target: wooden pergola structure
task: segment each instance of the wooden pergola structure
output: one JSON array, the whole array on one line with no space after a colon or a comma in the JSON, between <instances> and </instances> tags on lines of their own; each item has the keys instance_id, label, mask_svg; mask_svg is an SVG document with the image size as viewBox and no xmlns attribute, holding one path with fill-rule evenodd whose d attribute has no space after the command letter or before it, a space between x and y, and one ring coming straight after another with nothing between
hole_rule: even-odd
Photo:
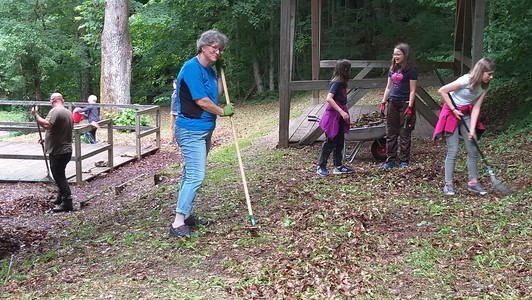
<instances>
[{"instance_id":1,"label":"wooden pergola structure","mask_svg":"<svg viewBox=\"0 0 532 300\"><path fill-rule=\"evenodd\" d=\"M312 52L312 80L306 81L292 81L295 20L296 0L281 0L280 51L279 87L280 97L279 147L285 148L289 146L289 124L291 91L312 90L316 102L318 90L327 90L328 81L319 80L320 67L330 67L335 62L327 61L321 61L320 57L321 0L311 0ZM454 60L450 67L456 76L465 73L482 57L485 7L485 0L456 0L456 7L454 53ZM381 66L383 61L352 61L352 68L363 68L349 83L349 89L384 87L386 81L381 79L364 79L364 77L372 68ZM434 78L419 78L418 85L439 85L439 81ZM447 68L449 63L430 62L438 67ZM384 62L389 66L389 61Z\"/></svg>"}]
</instances>

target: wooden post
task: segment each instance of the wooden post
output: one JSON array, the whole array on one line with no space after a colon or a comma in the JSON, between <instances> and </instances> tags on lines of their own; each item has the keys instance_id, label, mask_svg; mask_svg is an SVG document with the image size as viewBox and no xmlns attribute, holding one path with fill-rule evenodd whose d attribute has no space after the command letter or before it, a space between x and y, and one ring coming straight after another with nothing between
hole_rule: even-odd
<instances>
[{"instance_id":1,"label":"wooden post","mask_svg":"<svg viewBox=\"0 0 532 300\"><path fill-rule=\"evenodd\" d=\"M76 184L81 185L83 181L82 176L82 168L81 147L81 140L80 133L78 130L74 130L75 148L75 154L76 174Z\"/></svg>"},{"instance_id":2,"label":"wooden post","mask_svg":"<svg viewBox=\"0 0 532 300\"><path fill-rule=\"evenodd\" d=\"M311 7L311 17L312 35L311 39L312 43L312 80L320 80L320 57L321 35L321 0L312 0ZM312 104L316 105L321 102L320 98L320 94L318 90L313 92Z\"/></svg>"},{"instance_id":3,"label":"wooden post","mask_svg":"<svg viewBox=\"0 0 532 300\"><path fill-rule=\"evenodd\" d=\"M156 133L156 147L159 148L161 147L161 120L160 109L157 109L156 112L156 128L158 129ZM173 132L172 135L174 134Z\"/></svg>"},{"instance_id":4,"label":"wooden post","mask_svg":"<svg viewBox=\"0 0 532 300\"><path fill-rule=\"evenodd\" d=\"M483 43L484 23L486 6L485 4L485 0L475 0L474 3L474 16L472 32L472 66L479 60L483 57Z\"/></svg>"},{"instance_id":5,"label":"wooden post","mask_svg":"<svg viewBox=\"0 0 532 300\"><path fill-rule=\"evenodd\" d=\"M107 166L109 167L109 172L113 172L112 171L114 167L114 159L113 161L114 155L114 146L113 127L113 121L112 123L111 119L107 125L108 135L108 139L107 143L111 146L110 147L108 151L108 162Z\"/></svg>"},{"instance_id":6,"label":"wooden post","mask_svg":"<svg viewBox=\"0 0 532 300\"><path fill-rule=\"evenodd\" d=\"M135 114L135 134L136 148L137 160L140 160L142 156L141 146L140 127L140 115L138 111Z\"/></svg>"},{"instance_id":7,"label":"wooden post","mask_svg":"<svg viewBox=\"0 0 532 300\"><path fill-rule=\"evenodd\" d=\"M291 45L290 41L291 37L290 31L291 17L291 9L293 0L281 0L280 37L280 55L279 78L279 97L280 104L279 111L279 141L278 146L282 148L288 147L289 139L289 124L290 98L290 88L291 74L290 67L292 63L291 50Z\"/></svg>"}]
</instances>

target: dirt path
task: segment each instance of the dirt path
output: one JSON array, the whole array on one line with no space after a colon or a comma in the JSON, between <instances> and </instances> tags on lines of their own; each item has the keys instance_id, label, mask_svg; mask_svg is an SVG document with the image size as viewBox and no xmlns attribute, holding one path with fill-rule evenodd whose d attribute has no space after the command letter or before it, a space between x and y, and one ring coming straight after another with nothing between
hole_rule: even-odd
<instances>
[{"instance_id":1,"label":"dirt path","mask_svg":"<svg viewBox=\"0 0 532 300\"><path fill-rule=\"evenodd\" d=\"M44 183L0 183L0 193L2 197L0 204L0 259L17 250L30 247L38 247L40 243L47 235L48 231L66 226L64 214L54 214L50 211L53 206L50 201L54 199L56 194L56 188L54 184ZM101 175L95 179L87 182L81 186L71 185L76 213L98 214L100 210L109 210L116 204L128 199L131 193L139 194L144 189L151 189L154 184L154 175L166 169L171 164L181 160L177 146L165 146L160 151L141 160L124 166L108 174ZM131 184L126 186L123 193L117 196L114 189L126 182L125 177L133 183L145 181L141 184Z\"/></svg>"}]
</instances>

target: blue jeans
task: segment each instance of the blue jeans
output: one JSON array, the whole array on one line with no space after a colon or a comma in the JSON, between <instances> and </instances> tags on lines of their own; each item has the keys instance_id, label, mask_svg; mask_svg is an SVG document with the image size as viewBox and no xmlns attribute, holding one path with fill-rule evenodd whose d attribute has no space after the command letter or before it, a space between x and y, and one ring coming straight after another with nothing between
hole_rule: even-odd
<instances>
[{"instance_id":1,"label":"blue jeans","mask_svg":"<svg viewBox=\"0 0 532 300\"><path fill-rule=\"evenodd\" d=\"M205 177L207 156L209 150L211 146L211 139L213 130L205 131L195 131L175 126L174 131L175 139L181 150L182 155L184 159L184 165L182 178L177 200L176 213L181 214L186 216L191 215L193 203L198 189L199 189Z\"/></svg>"}]
</instances>

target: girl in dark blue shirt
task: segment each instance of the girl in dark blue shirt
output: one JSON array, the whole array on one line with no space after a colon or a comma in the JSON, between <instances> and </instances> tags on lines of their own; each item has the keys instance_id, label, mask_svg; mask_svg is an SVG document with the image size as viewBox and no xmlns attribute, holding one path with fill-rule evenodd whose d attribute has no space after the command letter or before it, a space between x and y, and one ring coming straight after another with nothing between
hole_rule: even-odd
<instances>
[{"instance_id":1,"label":"girl in dark blue shirt","mask_svg":"<svg viewBox=\"0 0 532 300\"><path fill-rule=\"evenodd\" d=\"M400 43L395 46L390 68L388 72L388 78L380 109L382 115L385 111L387 102L388 106L386 113L386 139L387 159L385 163L380 166L381 169L390 169L395 167L398 159L400 168L405 168L409 166L410 159L411 139L411 133L414 128L415 122L415 112L414 108L415 94L418 76L409 46L405 43Z\"/></svg>"},{"instance_id":2,"label":"girl in dark blue shirt","mask_svg":"<svg viewBox=\"0 0 532 300\"><path fill-rule=\"evenodd\" d=\"M325 176L329 175L327 168L327 161L332 152L334 162L333 174L348 174L353 172L352 168L347 167L342 164L345 139L344 134L349 132L350 124L350 118L347 106L347 92L346 90L351 67L351 63L347 60L342 60L337 63L335 67L327 96L327 105L320 121L320 126L325 133L326 138L321 149L317 171L320 176Z\"/></svg>"}]
</instances>

